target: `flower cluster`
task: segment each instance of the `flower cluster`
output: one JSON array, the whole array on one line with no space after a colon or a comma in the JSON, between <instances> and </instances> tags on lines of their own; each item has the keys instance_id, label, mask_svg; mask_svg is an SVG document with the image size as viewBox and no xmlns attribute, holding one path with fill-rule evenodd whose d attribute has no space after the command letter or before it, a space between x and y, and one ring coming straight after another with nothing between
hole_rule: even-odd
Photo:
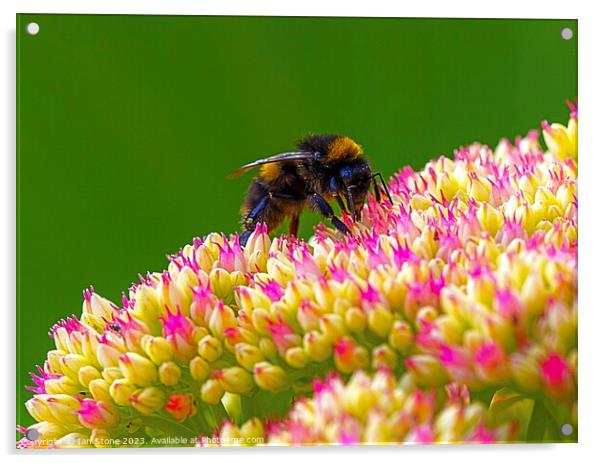
<instances>
[{"instance_id":1,"label":"flower cluster","mask_svg":"<svg viewBox=\"0 0 602 463\"><path fill-rule=\"evenodd\" d=\"M553 423L577 423L577 109L573 105L569 125L543 123L543 136L548 149L542 150L536 130L512 143L504 138L494 150L478 143L456 150L454 160L443 157L429 162L421 172L404 168L389 181L393 203L369 197L358 222L342 217L354 235L346 237L320 224L308 243L285 235L271 239L264 225L258 225L243 248L236 235L210 234L172 254L167 270L140 276L117 306L90 289L84 291L82 314L60 321L50 331L56 345L34 378L33 397L26 404L41 438L60 446L102 443L124 436L211 435L224 420L257 417L256 402L283 402L283 410L265 412L261 419L287 413L294 399L311 393L313 381L336 371L345 378L357 371L390 371L371 379L357 373L348 385L330 379L312 400L296 404L288 422L293 424L269 435L272 441L392 440L473 440L486 429L481 405L469 425L458 425L444 411L428 406L423 421L407 421L407 409L421 394L453 383L468 387L489 405L503 387L536 404ZM354 394L371 384L387 396L401 396L372 417L359 410L348 423L345 412L333 417L318 406L312 418L302 411L310 404L318 404L326 394ZM411 393L391 386L394 377L409 376L420 389ZM382 417L405 423L391 435ZM303 435L309 423L325 425ZM500 440L514 435L500 430ZM247 427L256 432L259 425L254 421ZM302 437L290 429L299 425Z\"/></svg>"},{"instance_id":2,"label":"flower cluster","mask_svg":"<svg viewBox=\"0 0 602 463\"><path fill-rule=\"evenodd\" d=\"M371 377L361 371L354 373L346 385L338 376L330 376L324 382L316 380L314 397L310 399L302 398L295 403L286 420L268 424L265 428L260 421L254 418L239 426L231 422L224 423L214 441L222 445L251 445L256 442L271 444L341 444L345 445L361 443L376 444L417 443L488 443L513 441L516 437L518 429L517 413L498 418L480 402L471 402L467 387L456 384L447 385L444 397L438 397L436 390L425 391L417 388L411 375L405 375L398 384L389 370L380 370ZM198 445L205 445L202 438Z\"/></svg>"}]
</instances>

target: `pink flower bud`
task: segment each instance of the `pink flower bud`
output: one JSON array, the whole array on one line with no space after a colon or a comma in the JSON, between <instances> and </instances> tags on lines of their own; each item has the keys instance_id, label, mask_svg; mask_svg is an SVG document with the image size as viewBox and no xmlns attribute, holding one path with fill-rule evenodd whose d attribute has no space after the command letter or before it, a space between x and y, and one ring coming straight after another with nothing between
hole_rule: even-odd
<instances>
[{"instance_id":1,"label":"pink flower bud","mask_svg":"<svg viewBox=\"0 0 602 463\"><path fill-rule=\"evenodd\" d=\"M179 308L174 314L167 308L167 315L160 318L163 325L163 336L171 343L175 357L182 362L187 362L195 355L196 349L196 344L194 341L194 333L195 325L188 317L184 316Z\"/></svg>"},{"instance_id":2,"label":"pink flower bud","mask_svg":"<svg viewBox=\"0 0 602 463\"><path fill-rule=\"evenodd\" d=\"M119 414L116 409L107 405L105 402L88 399L82 399L80 405L80 409L76 412L82 425L90 429L100 428L106 429L114 427L119 423Z\"/></svg>"},{"instance_id":3,"label":"pink flower bud","mask_svg":"<svg viewBox=\"0 0 602 463\"><path fill-rule=\"evenodd\" d=\"M564 358L557 354L551 353L540 363L542 381L544 386L551 395L559 399L567 399L573 394L575 387L573 376L569 365Z\"/></svg>"}]
</instances>

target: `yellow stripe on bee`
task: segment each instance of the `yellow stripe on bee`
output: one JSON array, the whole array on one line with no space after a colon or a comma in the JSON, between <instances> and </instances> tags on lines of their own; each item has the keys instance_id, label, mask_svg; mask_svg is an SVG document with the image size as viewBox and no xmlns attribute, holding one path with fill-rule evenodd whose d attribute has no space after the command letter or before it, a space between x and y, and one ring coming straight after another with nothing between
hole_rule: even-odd
<instances>
[{"instance_id":1,"label":"yellow stripe on bee","mask_svg":"<svg viewBox=\"0 0 602 463\"><path fill-rule=\"evenodd\" d=\"M280 173L280 163L269 163L264 165L260 169L260 177L264 180L269 182L273 181L279 177Z\"/></svg>"},{"instance_id":2,"label":"yellow stripe on bee","mask_svg":"<svg viewBox=\"0 0 602 463\"><path fill-rule=\"evenodd\" d=\"M353 159L361 156L363 153L361 146L357 144L354 140L346 136L341 136L336 138L330 143L328 153L328 161L334 161L349 158Z\"/></svg>"}]
</instances>

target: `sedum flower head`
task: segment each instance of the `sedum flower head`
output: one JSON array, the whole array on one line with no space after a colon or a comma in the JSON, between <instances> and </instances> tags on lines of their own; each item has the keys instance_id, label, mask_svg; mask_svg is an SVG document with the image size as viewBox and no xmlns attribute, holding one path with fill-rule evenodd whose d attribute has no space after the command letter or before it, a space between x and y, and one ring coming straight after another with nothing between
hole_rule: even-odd
<instances>
[{"instance_id":1,"label":"sedum flower head","mask_svg":"<svg viewBox=\"0 0 602 463\"><path fill-rule=\"evenodd\" d=\"M210 234L187 245L170 257L166 271L146 274L125 293L119 306L89 289L85 290L81 316L60 320L50 331L55 346L33 376L32 397L25 405L39 427L60 446L126 436L211 435L223 418L239 421L254 399L303 396L315 381L335 372L344 379L331 380L308 401L298 401L281 431L267 432L272 441L370 442L505 439L515 434L496 431L481 413L504 387L524 399L542 401L560 423L577 421L577 110L574 106L568 126L543 124L545 150L536 131L514 141L502 140L495 149L477 143L455 150L453 158L432 159L420 172L406 166L392 177L389 184L392 201L378 202L370 195L356 224L344 213L342 219L354 233L347 237L321 224L308 242L284 235L270 238L264 225L259 223L243 249L236 235ZM451 404L451 411L432 405L429 393L440 391L455 383L486 398L482 405ZM317 436L304 434L312 420L325 420L327 414L310 409L331 396L342 402L336 419ZM378 398L342 399L374 387L400 409L386 408L364 416ZM421 388L409 392L392 384L402 376ZM425 419L406 420L406 407ZM259 433L256 421L248 428ZM391 373L356 374L386 370ZM232 423L228 432L239 432Z\"/></svg>"}]
</instances>

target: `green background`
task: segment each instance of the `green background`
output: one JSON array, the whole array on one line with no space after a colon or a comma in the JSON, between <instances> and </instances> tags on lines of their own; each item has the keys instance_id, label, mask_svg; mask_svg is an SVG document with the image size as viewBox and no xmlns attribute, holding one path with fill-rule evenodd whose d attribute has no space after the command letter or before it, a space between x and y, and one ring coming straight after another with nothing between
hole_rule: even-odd
<instances>
[{"instance_id":1,"label":"green background","mask_svg":"<svg viewBox=\"0 0 602 463\"><path fill-rule=\"evenodd\" d=\"M539 125L542 119L565 122L568 114L564 101L577 95L577 20L503 20L125 16L24 14L17 17L18 105L18 183L17 200L18 252L17 419L20 424L32 423L22 403L32 395L22 387L30 383L28 373L52 345L47 331L56 320L81 310L81 290L92 283L100 293L116 302L140 272L162 270L167 264L164 256L208 231L234 232L238 227L238 208L251 176L226 181L226 174L243 163L291 148L294 141L308 132L340 132L352 136L363 145L375 168L388 176L407 163L418 169L430 158L441 154L451 155L454 148L477 140L493 145L501 136L513 137ZM302 233L306 238L319 218L307 212L302 218ZM38 36L27 35L24 26L33 20L41 26ZM572 27L576 36L567 42L560 37L562 27Z\"/></svg>"}]
</instances>

